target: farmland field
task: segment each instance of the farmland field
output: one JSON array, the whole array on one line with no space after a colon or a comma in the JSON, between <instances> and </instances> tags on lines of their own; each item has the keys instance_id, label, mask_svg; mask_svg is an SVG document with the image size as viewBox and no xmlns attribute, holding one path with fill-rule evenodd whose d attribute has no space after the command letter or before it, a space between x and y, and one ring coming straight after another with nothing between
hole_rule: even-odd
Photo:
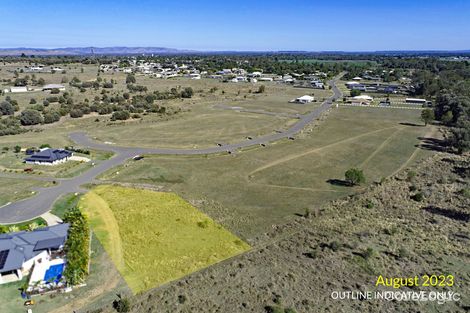
<instances>
[{"instance_id":1,"label":"farmland field","mask_svg":"<svg viewBox=\"0 0 470 313\"><path fill-rule=\"evenodd\" d=\"M92 228L98 238L133 292L138 293L184 276L188 274L241 253L249 249L248 245L175 194L105 185L101 185L93 189L80 200L79 207L88 214Z\"/></svg>"}]
</instances>

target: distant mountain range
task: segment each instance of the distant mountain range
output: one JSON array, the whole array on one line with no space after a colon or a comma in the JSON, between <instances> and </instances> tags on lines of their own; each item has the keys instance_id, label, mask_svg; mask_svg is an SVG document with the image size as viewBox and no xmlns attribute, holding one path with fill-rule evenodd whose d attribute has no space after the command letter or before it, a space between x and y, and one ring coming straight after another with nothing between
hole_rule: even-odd
<instances>
[{"instance_id":1,"label":"distant mountain range","mask_svg":"<svg viewBox=\"0 0 470 313\"><path fill-rule=\"evenodd\" d=\"M45 56L69 56L92 55L94 54L99 55L126 55L149 54L179 54L195 52L196 51L183 50L161 47L88 47L57 48L50 49L32 48L22 48L0 48L0 56L16 56L24 54L26 55Z\"/></svg>"},{"instance_id":2,"label":"distant mountain range","mask_svg":"<svg viewBox=\"0 0 470 313\"><path fill-rule=\"evenodd\" d=\"M415 55L455 55L470 54L470 50L423 50L371 51L359 51L355 52L339 51L297 51L299 50L288 51L202 51L178 49L162 47L128 47L123 46L119 47L75 47L47 49L37 48L27 48L23 47L17 48L0 48L0 56L19 56L23 54L29 56L72 56L107 55L139 55L144 54L148 55L153 54L161 55L188 54L315 54L319 55L324 54L351 55L355 54L370 55L386 55L395 56L402 55L406 56Z\"/></svg>"}]
</instances>

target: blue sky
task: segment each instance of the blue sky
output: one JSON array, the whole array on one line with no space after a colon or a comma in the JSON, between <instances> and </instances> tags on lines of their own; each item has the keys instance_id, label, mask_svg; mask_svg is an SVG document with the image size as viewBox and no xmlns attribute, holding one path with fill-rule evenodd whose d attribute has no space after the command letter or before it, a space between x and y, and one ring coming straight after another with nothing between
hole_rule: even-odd
<instances>
[{"instance_id":1,"label":"blue sky","mask_svg":"<svg viewBox=\"0 0 470 313\"><path fill-rule=\"evenodd\" d=\"M369 0L337 1L297 0L282 1L274 0L222 0L218 1L194 0L141 1L105 0L57 1L41 0L0 0L0 47L37 47L41 48L95 46L156 46L185 49L206 50L299 50L319 51L332 50L357 51L386 50L470 49L470 1L400 0L391 1Z\"/></svg>"}]
</instances>

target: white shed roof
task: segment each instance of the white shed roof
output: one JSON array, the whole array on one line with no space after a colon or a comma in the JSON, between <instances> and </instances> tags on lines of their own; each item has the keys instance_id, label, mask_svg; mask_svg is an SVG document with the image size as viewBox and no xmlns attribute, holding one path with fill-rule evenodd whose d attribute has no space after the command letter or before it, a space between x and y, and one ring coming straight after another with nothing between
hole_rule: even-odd
<instances>
[{"instance_id":1,"label":"white shed roof","mask_svg":"<svg viewBox=\"0 0 470 313\"><path fill-rule=\"evenodd\" d=\"M314 97L313 96L305 95L296 99L300 101L302 100L309 101L313 101L314 99Z\"/></svg>"},{"instance_id":2,"label":"white shed roof","mask_svg":"<svg viewBox=\"0 0 470 313\"><path fill-rule=\"evenodd\" d=\"M364 100L371 101L374 99L370 96L366 95L361 95L353 97L353 99L358 100Z\"/></svg>"}]
</instances>

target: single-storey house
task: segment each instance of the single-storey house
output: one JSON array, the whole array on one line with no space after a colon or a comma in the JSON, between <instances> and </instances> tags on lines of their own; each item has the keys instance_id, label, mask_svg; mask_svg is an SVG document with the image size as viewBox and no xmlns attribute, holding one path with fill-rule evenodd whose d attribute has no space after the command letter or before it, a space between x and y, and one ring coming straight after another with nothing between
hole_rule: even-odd
<instances>
[{"instance_id":1,"label":"single-storey house","mask_svg":"<svg viewBox=\"0 0 470 313\"><path fill-rule=\"evenodd\" d=\"M345 84L348 89L352 89L354 87L352 86L360 85L360 84L359 82L355 82L351 81L349 82L348 82Z\"/></svg>"},{"instance_id":2,"label":"single-storey house","mask_svg":"<svg viewBox=\"0 0 470 313\"><path fill-rule=\"evenodd\" d=\"M201 75L198 73L192 73L188 75L189 78L194 80L198 80L201 79Z\"/></svg>"},{"instance_id":3,"label":"single-storey house","mask_svg":"<svg viewBox=\"0 0 470 313\"><path fill-rule=\"evenodd\" d=\"M307 104L305 103L310 103L314 101L314 97L313 96L305 95L301 97L295 99L295 102L300 103Z\"/></svg>"},{"instance_id":4,"label":"single-storey house","mask_svg":"<svg viewBox=\"0 0 470 313\"><path fill-rule=\"evenodd\" d=\"M406 98L405 102L411 104L423 104L421 105L427 104L428 101L426 99L412 98Z\"/></svg>"},{"instance_id":5,"label":"single-storey house","mask_svg":"<svg viewBox=\"0 0 470 313\"><path fill-rule=\"evenodd\" d=\"M318 80L314 80L310 81L311 86L314 88L323 89L325 88L324 83Z\"/></svg>"},{"instance_id":6,"label":"single-storey house","mask_svg":"<svg viewBox=\"0 0 470 313\"><path fill-rule=\"evenodd\" d=\"M40 228L33 231L24 231L2 234L0 234L0 284L21 280L24 276L29 274L34 265L39 264L43 267L53 261L57 264L57 260L52 260L51 253L63 250L68 234L69 224L59 224L54 226Z\"/></svg>"},{"instance_id":7,"label":"single-storey house","mask_svg":"<svg viewBox=\"0 0 470 313\"><path fill-rule=\"evenodd\" d=\"M57 90L63 91L65 90L65 86L60 84L47 84L42 87L42 91L49 91L55 89L59 89Z\"/></svg>"},{"instance_id":8,"label":"single-storey house","mask_svg":"<svg viewBox=\"0 0 470 313\"><path fill-rule=\"evenodd\" d=\"M71 156L72 158L73 153L69 151L60 149L55 149L47 148L42 150L24 159L25 164L48 165L54 165L68 161Z\"/></svg>"},{"instance_id":9,"label":"single-storey house","mask_svg":"<svg viewBox=\"0 0 470 313\"><path fill-rule=\"evenodd\" d=\"M27 86L14 86L4 89L5 94L6 93L17 93L28 92L29 90Z\"/></svg>"},{"instance_id":10,"label":"single-storey house","mask_svg":"<svg viewBox=\"0 0 470 313\"><path fill-rule=\"evenodd\" d=\"M247 75L250 77L255 77L253 78L257 77L261 77L262 75L262 73L258 71L255 71Z\"/></svg>"}]
</instances>

